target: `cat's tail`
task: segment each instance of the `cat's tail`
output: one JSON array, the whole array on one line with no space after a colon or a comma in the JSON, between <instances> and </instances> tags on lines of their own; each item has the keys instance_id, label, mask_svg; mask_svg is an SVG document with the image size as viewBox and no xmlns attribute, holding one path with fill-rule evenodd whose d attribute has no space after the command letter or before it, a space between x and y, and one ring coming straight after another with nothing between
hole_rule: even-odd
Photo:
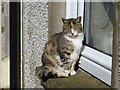
<instances>
[{"instance_id":1,"label":"cat's tail","mask_svg":"<svg viewBox=\"0 0 120 90\"><path fill-rule=\"evenodd\" d=\"M50 67L46 66L38 66L37 68L36 66L35 75L40 79L42 79L43 78L52 76L52 71Z\"/></svg>"}]
</instances>

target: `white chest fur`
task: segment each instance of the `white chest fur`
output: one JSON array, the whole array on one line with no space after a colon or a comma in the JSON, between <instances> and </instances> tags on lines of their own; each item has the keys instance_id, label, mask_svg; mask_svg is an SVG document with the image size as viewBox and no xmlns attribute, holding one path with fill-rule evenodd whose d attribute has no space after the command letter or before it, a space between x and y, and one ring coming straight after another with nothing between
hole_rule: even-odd
<instances>
[{"instance_id":1,"label":"white chest fur","mask_svg":"<svg viewBox=\"0 0 120 90\"><path fill-rule=\"evenodd\" d=\"M73 60L77 60L79 58L80 50L81 52L82 43L84 36L84 35L85 34L81 33L77 36L79 37L73 38L68 37L70 36L65 36L65 38L73 43L74 49L73 53L70 55L70 58Z\"/></svg>"},{"instance_id":2,"label":"white chest fur","mask_svg":"<svg viewBox=\"0 0 120 90\"><path fill-rule=\"evenodd\" d=\"M82 46L82 42L84 37L84 34L83 33L79 33L78 37L74 38L68 37L70 36L65 36L65 38L73 43L74 49L75 51L79 50Z\"/></svg>"}]
</instances>

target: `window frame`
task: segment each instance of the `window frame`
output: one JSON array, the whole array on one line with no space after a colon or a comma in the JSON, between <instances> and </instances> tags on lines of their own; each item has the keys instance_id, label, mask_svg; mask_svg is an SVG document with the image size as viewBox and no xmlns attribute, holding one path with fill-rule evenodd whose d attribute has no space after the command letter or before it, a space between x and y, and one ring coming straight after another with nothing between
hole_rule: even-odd
<instances>
[{"instance_id":1,"label":"window frame","mask_svg":"<svg viewBox=\"0 0 120 90\"><path fill-rule=\"evenodd\" d=\"M82 57L81 55L80 61L78 66L84 70L91 74L102 81L110 86L111 86L112 80L111 81L112 75L112 56L109 56L101 52L90 47L85 45L83 52L81 53ZM90 10L86 11L85 8L89 8L90 6L90 0L89 0L87 4L85 1L86 0L79 1L75 0L77 1L74 1L74 4L72 0L67 1L69 0L67 0L66 5L66 18L74 18L78 16L82 16L83 17L82 19L82 25L84 24L87 26L83 27L85 35L85 37L89 37L88 34L89 32L89 28L90 14ZM86 14L84 16L84 12L88 14ZM90 53L94 53L94 55L93 55ZM85 22L83 22L84 19ZM85 41L88 42L88 40ZM104 78L103 76L104 73ZM88 33L86 33L87 31ZM102 60L101 58L102 56ZM70 3L71 2L73 3ZM76 9L78 10L75 10Z\"/></svg>"}]
</instances>

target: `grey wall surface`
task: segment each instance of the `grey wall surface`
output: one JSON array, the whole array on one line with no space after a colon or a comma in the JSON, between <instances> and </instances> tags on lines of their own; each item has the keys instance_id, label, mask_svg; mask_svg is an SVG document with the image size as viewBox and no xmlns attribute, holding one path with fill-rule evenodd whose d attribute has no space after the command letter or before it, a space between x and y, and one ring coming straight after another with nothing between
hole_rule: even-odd
<instances>
[{"instance_id":1,"label":"grey wall surface","mask_svg":"<svg viewBox=\"0 0 120 90\"><path fill-rule=\"evenodd\" d=\"M10 86L10 60L9 56L10 58L10 52L9 54L10 50L10 47L9 42L10 44L10 40L9 36L10 36L9 30L10 32L9 27L9 3L7 2L0 2L1 7L0 8L1 12L0 10L0 16L1 14L0 18L1 22L0 23L0 88L9 88Z\"/></svg>"},{"instance_id":2,"label":"grey wall surface","mask_svg":"<svg viewBox=\"0 0 120 90\"><path fill-rule=\"evenodd\" d=\"M49 27L48 26L49 31L48 35L49 33L49 37L50 36L54 34L62 31L62 25L63 27L62 18L65 18L65 10L66 12L65 7L66 7L65 2L51 2L50 1L49 6L48 13L49 11L48 15L48 19L49 19L48 23Z\"/></svg>"},{"instance_id":3,"label":"grey wall surface","mask_svg":"<svg viewBox=\"0 0 120 90\"><path fill-rule=\"evenodd\" d=\"M41 88L40 84L40 80L35 76L35 67L38 66L42 65L41 60L41 56L43 52L44 51L42 51L45 44L47 40L48 34L48 3L46 2L24 2L23 5L23 61L22 59L23 63L23 87L26 88Z\"/></svg>"},{"instance_id":4,"label":"grey wall surface","mask_svg":"<svg viewBox=\"0 0 120 90\"><path fill-rule=\"evenodd\" d=\"M5 57L9 57L9 3L2 2L2 6L3 6L1 17L2 15L1 19L2 33L2 59L7 58Z\"/></svg>"}]
</instances>

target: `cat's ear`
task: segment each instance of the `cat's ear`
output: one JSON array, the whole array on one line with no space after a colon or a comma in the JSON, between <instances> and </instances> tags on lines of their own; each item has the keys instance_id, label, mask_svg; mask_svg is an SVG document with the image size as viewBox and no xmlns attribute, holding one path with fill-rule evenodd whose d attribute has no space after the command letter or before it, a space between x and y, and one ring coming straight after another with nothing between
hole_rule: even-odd
<instances>
[{"instance_id":1,"label":"cat's ear","mask_svg":"<svg viewBox=\"0 0 120 90\"><path fill-rule=\"evenodd\" d=\"M63 23L66 23L67 21L67 19L63 18L62 19Z\"/></svg>"},{"instance_id":2,"label":"cat's ear","mask_svg":"<svg viewBox=\"0 0 120 90\"><path fill-rule=\"evenodd\" d=\"M80 15L77 19L77 22L81 22L81 16Z\"/></svg>"}]
</instances>

